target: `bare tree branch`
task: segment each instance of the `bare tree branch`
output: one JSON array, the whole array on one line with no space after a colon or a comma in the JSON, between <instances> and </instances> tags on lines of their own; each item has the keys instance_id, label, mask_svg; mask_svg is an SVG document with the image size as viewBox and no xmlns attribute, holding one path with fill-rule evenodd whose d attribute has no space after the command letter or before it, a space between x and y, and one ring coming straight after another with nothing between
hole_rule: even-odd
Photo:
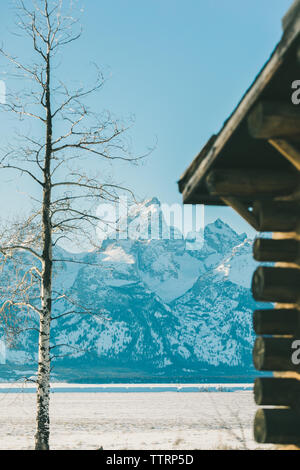
<instances>
[{"instance_id":1,"label":"bare tree branch","mask_svg":"<svg viewBox=\"0 0 300 470\"><path fill-rule=\"evenodd\" d=\"M51 360L62 357L49 354L52 349L62 347L76 349L73 345L51 343L51 322L73 314L89 315L102 320L111 320L100 310L72 298L72 290L58 292L54 287L55 275L59 268L59 263L76 263L93 266L97 264L53 254L63 240L74 244L75 237L94 247L96 243L96 229L99 222L111 224L97 216L96 205L100 202L116 203L121 195L125 193L135 200L133 192L123 184L118 184L105 174L115 162L123 161L135 164L146 156L133 156L126 138L130 126L123 124L106 111L97 114L89 109L90 97L102 90L105 80L98 68L95 81L91 86L69 88L57 72L57 56L60 50L80 38L82 30L77 20L66 6L68 0L17 0L17 20L19 29L29 40L34 57L29 66L0 46L0 53L12 69L15 77L19 77L26 83L23 90L8 94L7 104L0 108L20 118L19 129L23 124L23 119L35 123L32 131L19 133L19 140L9 144L5 151L0 149L0 171L6 169L29 176L38 186L38 196L35 187L30 196L33 212L22 221L12 223L8 231L5 225L0 232L0 254L2 271L7 277L6 285L0 288L0 316L6 324L9 331L37 331L36 325L39 321L37 388L37 407L35 445L36 450L48 450L50 433L49 412ZM99 166L101 161L101 173L95 176L95 165ZM17 324L27 318L29 324ZM16 318L16 326L11 321L12 317Z\"/></svg>"}]
</instances>

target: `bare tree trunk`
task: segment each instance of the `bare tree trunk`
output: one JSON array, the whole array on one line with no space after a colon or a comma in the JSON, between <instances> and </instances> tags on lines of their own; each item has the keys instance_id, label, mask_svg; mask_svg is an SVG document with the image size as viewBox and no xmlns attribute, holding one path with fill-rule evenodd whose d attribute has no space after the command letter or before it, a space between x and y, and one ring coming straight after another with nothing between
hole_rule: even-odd
<instances>
[{"instance_id":1,"label":"bare tree trunk","mask_svg":"<svg viewBox=\"0 0 300 470\"><path fill-rule=\"evenodd\" d=\"M37 411L35 443L36 450L49 450L50 423L49 412L50 388L50 331L51 319L52 297L52 267L53 263L52 252L52 231L51 214L50 210L51 206L51 167L52 145L52 122L50 92L50 56L48 52L47 59L47 74L45 96L47 118L46 129L46 149L44 165L44 183L42 213L42 226L43 248L42 260L43 260L41 287L41 301L42 311L40 319L39 346L38 381L37 382Z\"/></svg>"},{"instance_id":2,"label":"bare tree trunk","mask_svg":"<svg viewBox=\"0 0 300 470\"><path fill-rule=\"evenodd\" d=\"M40 322L39 351L38 376L37 385L37 411L36 424L35 447L36 450L49 450L50 421L49 416L50 381L50 353L49 349L50 331L50 317L49 304L51 301L51 297L49 297L49 288L43 290L43 302L45 305Z\"/></svg>"},{"instance_id":3,"label":"bare tree trunk","mask_svg":"<svg viewBox=\"0 0 300 470\"><path fill-rule=\"evenodd\" d=\"M35 445L36 450L49 450L50 424L49 413L51 360L59 356L52 355L50 345L52 302L57 307L60 300L71 304L71 311L64 312L61 316L81 313L102 316L98 309L89 309L78 305L79 311L73 309L76 304L62 292L56 292L56 298L51 299L55 290L52 286L53 268L54 263L73 260L53 259L52 248L59 241L74 233L82 240L91 240L99 222L105 222L95 212L95 201L117 202L121 193L127 192L133 197L132 191L110 181L100 180L101 176L88 174L89 161L82 164L82 158L111 163L116 160L135 162L144 157L132 157L126 141L121 138L128 128L120 122L112 118L109 112L99 114L93 113L85 103L85 99L102 88L104 80L99 71L95 84L89 87L70 89L59 79L51 75L52 69L56 62L55 56L58 51L77 40L81 35L81 28L77 28L77 19L72 17L71 11L62 0L40 0L32 3L31 10L23 0L16 0L18 8L18 25L22 32L31 39L36 59L31 65L25 65L0 47L0 54L8 60L22 80L32 79L32 89L28 92L8 96L8 102L1 107L23 118L34 119L46 131L43 138L29 134L23 135L24 147L8 150L0 159L0 169L12 170L31 177L32 181L42 189L42 203L38 202L38 210L21 225L17 224L15 234L6 236L8 244L0 246L0 253L5 258L20 250L26 250L34 257L34 264L18 282L10 289L12 297L0 305L0 313L9 312L11 307L32 311L40 317L38 353L37 392L37 407ZM39 293L31 298L33 282ZM78 169L74 165L75 158L81 163ZM40 295L40 304L36 306L36 295ZM85 205L84 201L90 203L88 209ZM63 346L53 344L53 348ZM35 265L36 260L42 264ZM20 294L16 295L15 288Z\"/></svg>"}]
</instances>

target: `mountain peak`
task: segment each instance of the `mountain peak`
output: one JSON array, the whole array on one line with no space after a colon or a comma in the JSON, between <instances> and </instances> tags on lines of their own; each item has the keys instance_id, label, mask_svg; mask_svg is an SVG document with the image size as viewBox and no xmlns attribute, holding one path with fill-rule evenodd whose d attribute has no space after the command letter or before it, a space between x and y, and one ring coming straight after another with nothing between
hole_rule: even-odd
<instances>
[{"instance_id":1,"label":"mountain peak","mask_svg":"<svg viewBox=\"0 0 300 470\"><path fill-rule=\"evenodd\" d=\"M156 205L161 206L161 204L160 200L156 197L152 197L151 199L148 199L141 203L143 205L146 207L148 207L152 205Z\"/></svg>"},{"instance_id":2,"label":"mountain peak","mask_svg":"<svg viewBox=\"0 0 300 470\"><path fill-rule=\"evenodd\" d=\"M205 242L219 252L220 251L228 250L233 247L238 245L244 241L247 237L246 233L239 234L233 229L225 222L218 217L214 222L206 225L204 232L204 238Z\"/></svg>"},{"instance_id":3,"label":"mountain peak","mask_svg":"<svg viewBox=\"0 0 300 470\"><path fill-rule=\"evenodd\" d=\"M238 234L232 227L221 219L217 218L214 222L211 223L206 225L206 229L209 231L223 231L225 235L226 231L227 232L240 238L244 240L246 237L247 239L247 235L244 231L242 234Z\"/></svg>"},{"instance_id":4,"label":"mountain peak","mask_svg":"<svg viewBox=\"0 0 300 470\"><path fill-rule=\"evenodd\" d=\"M222 228L226 226L228 227L228 226L222 219L218 218L217 218L214 223L214 225L218 228Z\"/></svg>"}]
</instances>

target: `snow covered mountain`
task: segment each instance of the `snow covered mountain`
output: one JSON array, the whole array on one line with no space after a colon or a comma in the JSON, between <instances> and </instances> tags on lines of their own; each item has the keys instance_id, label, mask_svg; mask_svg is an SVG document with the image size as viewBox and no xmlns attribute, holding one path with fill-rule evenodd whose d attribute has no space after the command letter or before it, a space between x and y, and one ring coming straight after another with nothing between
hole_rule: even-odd
<instances>
[{"instance_id":1,"label":"snow covered mountain","mask_svg":"<svg viewBox=\"0 0 300 470\"><path fill-rule=\"evenodd\" d=\"M54 372L59 380L86 382L174 380L219 380L220 376L244 380L252 375L251 350L253 342L252 325L252 311L256 306L250 293L250 282L255 266L251 253L251 241L243 234L239 235L226 224L219 219L205 227L203 246L199 249L187 249L187 239L115 239L112 233L103 242L100 250L76 255L57 248L55 257L64 260L59 263L55 279L55 292L66 295L54 304L54 317L60 317L53 321L52 343L59 346L53 349L56 358ZM7 364L0 367L0 378L5 379L34 372L36 357L36 331L27 331L7 349ZM131 221L140 216L139 220L146 224L148 210L150 206L165 225L157 198L136 206L129 215Z\"/></svg>"}]
</instances>

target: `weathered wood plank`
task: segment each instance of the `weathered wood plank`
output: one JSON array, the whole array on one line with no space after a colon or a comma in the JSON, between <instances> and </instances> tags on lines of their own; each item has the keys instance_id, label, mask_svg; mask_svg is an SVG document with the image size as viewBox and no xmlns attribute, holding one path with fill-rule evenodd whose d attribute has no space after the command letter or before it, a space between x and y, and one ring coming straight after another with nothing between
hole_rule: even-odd
<instances>
[{"instance_id":1,"label":"weathered wood plank","mask_svg":"<svg viewBox=\"0 0 300 470\"><path fill-rule=\"evenodd\" d=\"M250 134L253 138L264 139L272 139L299 136L300 124L300 108L290 103L260 101L254 108L248 116L248 129Z\"/></svg>"},{"instance_id":2,"label":"weathered wood plank","mask_svg":"<svg viewBox=\"0 0 300 470\"><path fill-rule=\"evenodd\" d=\"M300 171L300 151L293 145L285 140L281 139L269 139L269 143L289 161L290 161L297 170ZM299 127L298 134L300 137L300 129Z\"/></svg>"},{"instance_id":3,"label":"weathered wood plank","mask_svg":"<svg viewBox=\"0 0 300 470\"><path fill-rule=\"evenodd\" d=\"M300 381L295 379L273 378L256 378L254 385L254 395L255 403L260 406L298 406L300 402Z\"/></svg>"},{"instance_id":4,"label":"weathered wood plank","mask_svg":"<svg viewBox=\"0 0 300 470\"><path fill-rule=\"evenodd\" d=\"M240 215L256 230L260 229L259 228L257 220L252 211L251 213L245 204L244 204L236 198L230 197L223 197L222 199L227 205L231 207Z\"/></svg>"},{"instance_id":5,"label":"weathered wood plank","mask_svg":"<svg viewBox=\"0 0 300 470\"><path fill-rule=\"evenodd\" d=\"M296 268L295 269L291 268L269 267L261 266L256 269L252 279L252 292L255 300L265 302L271 302L288 303L293 304L297 302L300 296L300 270Z\"/></svg>"},{"instance_id":6,"label":"weathered wood plank","mask_svg":"<svg viewBox=\"0 0 300 470\"><path fill-rule=\"evenodd\" d=\"M254 330L257 335L286 335L295 336L300 335L300 311L296 309L289 309L274 309L258 310L254 311L253 318L253 326Z\"/></svg>"},{"instance_id":7,"label":"weathered wood plank","mask_svg":"<svg viewBox=\"0 0 300 470\"><path fill-rule=\"evenodd\" d=\"M296 371L296 372L300 371L300 365L294 363L293 356L295 352L294 345L295 338L275 337L266 337L260 336L256 338L253 350L253 362L256 369L260 371Z\"/></svg>"},{"instance_id":8,"label":"weathered wood plank","mask_svg":"<svg viewBox=\"0 0 300 470\"><path fill-rule=\"evenodd\" d=\"M300 222L300 206L293 202L280 202L282 203L257 201L253 204L253 212L258 222L259 231L264 232L294 232Z\"/></svg>"},{"instance_id":9,"label":"weathered wood plank","mask_svg":"<svg viewBox=\"0 0 300 470\"><path fill-rule=\"evenodd\" d=\"M291 7L290 8L284 16L282 20L282 26L285 31L295 20L300 19L300 0L295 0Z\"/></svg>"},{"instance_id":10,"label":"weathered wood plank","mask_svg":"<svg viewBox=\"0 0 300 470\"><path fill-rule=\"evenodd\" d=\"M278 444L298 444L300 441L300 417L296 411L289 409L259 409L256 414L254 424L254 435L256 442L263 444L271 443Z\"/></svg>"},{"instance_id":11,"label":"weathered wood plank","mask_svg":"<svg viewBox=\"0 0 300 470\"><path fill-rule=\"evenodd\" d=\"M256 104L263 91L267 88L274 76L281 67L290 48L298 34L300 29L299 18L295 18L294 24L292 20L292 22L289 34L284 34L278 46L272 55L270 59L253 84L249 89L234 112L226 122L222 130L217 137L214 143L196 168L191 166L192 170L185 174L185 183L182 189L184 203L188 203L192 196L192 194L197 188L224 148L241 123L247 116L252 107Z\"/></svg>"},{"instance_id":12,"label":"weathered wood plank","mask_svg":"<svg viewBox=\"0 0 300 470\"><path fill-rule=\"evenodd\" d=\"M253 254L255 261L281 262L295 262L299 259L300 251L300 244L297 240L291 239L284 239L278 240L261 238L257 238L253 245Z\"/></svg>"},{"instance_id":13,"label":"weathered wood plank","mask_svg":"<svg viewBox=\"0 0 300 470\"><path fill-rule=\"evenodd\" d=\"M299 177L296 173L288 172L280 172L267 170L263 171L250 170L246 171L242 170L214 170L209 173L206 179L208 189L212 195L218 195L222 197L245 197L252 196L269 198L282 195L289 195L293 193L297 186L299 181Z\"/></svg>"}]
</instances>

